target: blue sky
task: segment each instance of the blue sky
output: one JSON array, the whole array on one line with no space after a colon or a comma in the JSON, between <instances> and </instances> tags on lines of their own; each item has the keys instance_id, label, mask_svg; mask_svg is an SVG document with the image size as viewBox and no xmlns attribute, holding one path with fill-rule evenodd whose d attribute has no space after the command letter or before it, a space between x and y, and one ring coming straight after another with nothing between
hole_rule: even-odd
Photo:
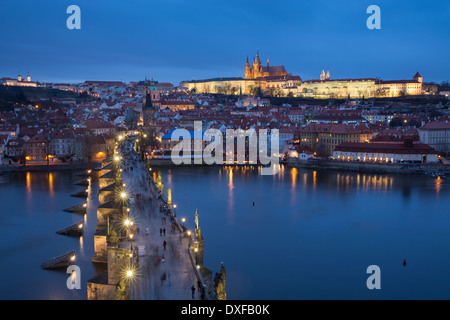
<instances>
[{"instance_id":1,"label":"blue sky","mask_svg":"<svg viewBox=\"0 0 450 320\"><path fill-rule=\"evenodd\" d=\"M372 0L311 1L295 0L225 0L130 0L124 1L108 0L25 0L9 1L3 0L0 4L0 76L16 77L19 70L24 75L30 71L33 80L55 82L81 82L85 80L112 80L133 81L143 79L146 75L162 82L171 82L177 85L181 80L200 79L215 77L243 76L246 56L251 60L258 49L263 63L269 56L271 65L284 65L287 71L306 80L318 78L322 69L329 69L332 78L379 77L386 80L397 79L410 79L418 70L427 82L450 80L450 0ZM66 28L67 7L74 4L81 8L81 30L70 30ZM366 28L367 7L374 4L381 8L381 30L370 30Z\"/></svg>"}]
</instances>

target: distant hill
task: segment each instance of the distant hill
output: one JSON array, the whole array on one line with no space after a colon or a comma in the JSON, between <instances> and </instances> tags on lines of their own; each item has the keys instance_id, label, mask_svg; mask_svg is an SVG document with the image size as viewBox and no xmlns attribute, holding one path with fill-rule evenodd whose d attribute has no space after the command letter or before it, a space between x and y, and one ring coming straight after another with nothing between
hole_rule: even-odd
<instances>
[{"instance_id":1,"label":"distant hill","mask_svg":"<svg viewBox=\"0 0 450 320\"><path fill-rule=\"evenodd\" d=\"M12 110L14 106L21 105L25 105L30 104L29 99L36 98L44 97L67 98L72 98L76 99L77 103L95 100L96 98L86 95L88 94L82 93L82 94L74 92L55 89L51 89L39 87L31 87L9 86L4 86L0 85L0 111Z\"/></svg>"}]
</instances>

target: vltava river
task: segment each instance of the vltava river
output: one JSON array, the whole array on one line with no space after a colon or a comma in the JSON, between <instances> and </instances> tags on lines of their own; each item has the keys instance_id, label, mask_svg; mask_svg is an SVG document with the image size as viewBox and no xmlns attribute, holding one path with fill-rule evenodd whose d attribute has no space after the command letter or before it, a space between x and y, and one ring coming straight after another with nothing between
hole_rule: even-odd
<instances>
[{"instance_id":1,"label":"vltava river","mask_svg":"<svg viewBox=\"0 0 450 320\"><path fill-rule=\"evenodd\" d=\"M171 187L173 202L177 204L176 216L187 218L186 225L193 230L195 208L199 209L199 222L205 242L205 266L217 273L223 261L227 271L227 299L450 299L450 209L450 181L421 175L384 175L283 168L276 176L260 176L257 169L247 168L191 167L160 168L167 196L167 188ZM86 281L98 272L90 261L94 252L93 235L95 231L98 182L94 179L91 184L88 202L88 213L85 217L61 211L85 200L69 196L85 187L72 184L81 178L73 172L3 174L0 178L0 230L2 237L0 244L0 299L86 299ZM65 285L69 275L64 272L41 270L40 265L46 260L74 249L81 272L82 290L69 290ZM56 235L57 230L82 220L86 221L85 234L81 239ZM366 285L367 269L371 265L378 265L381 271L381 290L369 290Z\"/></svg>"},{"instance_id":2,"label":"vltava river","mask_svg":"<svg viewBox=\"0 0 450 320\"><path fill-rule=\"evenodd\" d=\"M85 202L87 199L71 197L70 194L86 189L87 187L73 184L83 178L75 174L80 172L65 171L67 172L36 172L4 174L0 176L0 199L1 203L0 218L0 233L2 237L0 244L0 299L87 299L87 288L86 281L94 276L99 270L91 262L94 251L93 237L96 226L96 209L98 205L98 176L94 176L89 191L89 197L87 201L87 215L81 215L65 212L63 209ZM80 290L69 290L65 284L70 275L63 271L41 270L41 264L52 258L65 253L74 250L77 258L75 264L80 267L82 284ZM81 238L58 235L56 231L84 220L84 234Z\"/></svg>"},{"instance_id":3,"label":"vltava river","mask_svg":"<svg viewBox=\"0 0 450 320\"><path fill-rule=\"evenodd\" d=\"M200 225L205 242L205 266L216 272L220 270L220 263L224 262L227 272L227 293L229 299L448 299L450 295L450 196L450 180L438 179L423 175L386 175L284 168L275 176L260 176L256 168L185 168L161 169L165 189L171 187L173 202L177 204L176 213L178 217L187 217L187 226L194 229L194 211L198 208ZM369 276L366 272L369 265L380 266L381 290L368 290L366 283Z\"/></svg>"}]
</instances>

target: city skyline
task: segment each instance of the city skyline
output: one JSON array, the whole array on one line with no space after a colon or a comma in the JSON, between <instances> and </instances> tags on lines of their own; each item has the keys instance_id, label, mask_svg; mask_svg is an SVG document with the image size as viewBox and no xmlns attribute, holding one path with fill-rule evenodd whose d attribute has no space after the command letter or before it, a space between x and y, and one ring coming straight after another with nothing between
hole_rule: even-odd
<instances>
[{"instance_id":1,"label":"city skyline","mask_svg":"<svg viewBox=\"0 0 450 320\"><path fill-rule=\"evenodd\" d=\"M272 65L284 65L290 73L299 75L304 80L318 79L322 69L329 70L332 78L356 78L409 79L419 71L427 82L447 81L450 70L447 55L450 45L445 41L450 25L447 19L450 5L444 1L411 1L393 4L386 1L345 1L340 3L285 1L274 6L268 1L229 2L225 3L200 1L187 3L176 0L154 3L131 1L126 4L105 2L93 4L83 0L73 3L81 8L81 30L69 30L66 26L68 3L35 3L29 0L18 3L2 3L0 26L4 32L3 49L0 53L2 76L15 78L20 71L24 75L29 71L34 81L75 83L90 80L138 81L146 77L176 84L184 80L195 80L219 77L244 77L243 70L247 56L251 59L258 48L263 62L269 57ZM381 10L381 30L369 30L366 26L367 6L377 4Z\"/></svg>"}]
</instances>

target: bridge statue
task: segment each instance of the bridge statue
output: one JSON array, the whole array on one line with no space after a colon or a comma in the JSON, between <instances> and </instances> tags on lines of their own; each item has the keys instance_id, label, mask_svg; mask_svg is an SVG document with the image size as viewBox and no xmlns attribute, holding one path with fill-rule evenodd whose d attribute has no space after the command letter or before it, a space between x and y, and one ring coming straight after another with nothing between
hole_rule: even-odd
<instances>
[{"instance_id":1,"label":"bridge statue","mask_svg":"<svg viewBox=\"0 0 450 320\"><path fill-rule=\"evenodd\" d=\"M198 215L198 209L196 209L195 218L195 228L197 229L199 228Z\"/></svg>"},{"instance_id":2,"label":"bridge statue","mask_svg":"<svg viewBox=\"0 0 450 320\"><path fill-rule=\"evenodd\" d=\"M221 269L220 273L216 273L214 279L214 294L216 299L219 300L226 300L226 287L225 289L226 281L226 274L224 266L222 261L221 265Z\"/></svg>"},{"instance_id":3,"label":"bridge statue","mask_svg":"<svg viewBox=\"0 0 450 320\"><path fill-rule=\"evenodd\" d=\"M111 244L117 244L119 241L118 235L115 229L113 228L112 227L110 234L108 238L108 242Z\"/></svg>"},{"instance_id":4,"label":"bridge statue","mask_svg":"<svg viewBox=\"0 0 450 320\"><path fill-rule=\"evenodd\" d=\"M127 300L128 298L128 293L126 289L126 287L127 287L125 282L128 279L124 278L120 280L116 286L115 296L115 300Z\"/></svg>"}]
</instances>

